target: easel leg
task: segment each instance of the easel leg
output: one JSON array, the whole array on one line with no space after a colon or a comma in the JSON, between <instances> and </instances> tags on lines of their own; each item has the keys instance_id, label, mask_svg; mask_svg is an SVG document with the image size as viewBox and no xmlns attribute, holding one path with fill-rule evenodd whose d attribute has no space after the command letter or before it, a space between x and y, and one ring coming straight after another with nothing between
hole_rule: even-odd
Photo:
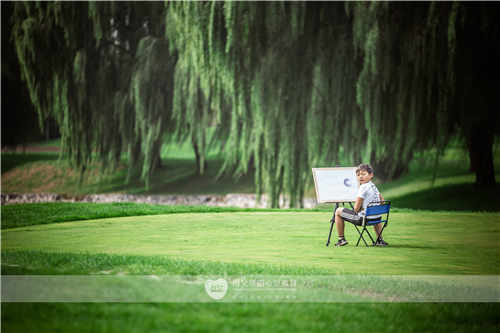
<instances>
[{"instance_id":1,"label":"easel leg","mask_svg":"<svg viewBox=\"0 0 500 333\"><path fill-rule=\"evenodd\" d=\"M330 220L331 224L328 239L326 245L327 246L329 246L330 242L331 236L335 222L335 213L340 204L336 203L336 205L334 209L332 219Z\"/></svg>"}]
</instances>

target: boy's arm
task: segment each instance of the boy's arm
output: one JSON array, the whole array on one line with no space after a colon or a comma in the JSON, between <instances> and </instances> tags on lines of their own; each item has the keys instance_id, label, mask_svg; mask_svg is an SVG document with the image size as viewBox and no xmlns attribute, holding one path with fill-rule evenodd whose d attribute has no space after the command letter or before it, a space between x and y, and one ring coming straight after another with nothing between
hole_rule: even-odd
<instances>
[{"instance_id":1,"label":"boy's arm","mask_svg":"<svg viewBox=\"0 0 500 333\"><path fill-rule=\"evenodd\" d=\"M381 202L385 201L384 198L380 192L379 194L380 200Z\"/></svg>"},{"instance_id":2,"label":"boy's arm","mask_svg":"<svg viewBox=\"0 0 500 333\"><path fill-rule=\"evenodd\" d=\"M354 211L357 213L361 210L363 202L363 198L359 197L357 197L355 203L354 207Z\"/></svg>"}]
</instances>

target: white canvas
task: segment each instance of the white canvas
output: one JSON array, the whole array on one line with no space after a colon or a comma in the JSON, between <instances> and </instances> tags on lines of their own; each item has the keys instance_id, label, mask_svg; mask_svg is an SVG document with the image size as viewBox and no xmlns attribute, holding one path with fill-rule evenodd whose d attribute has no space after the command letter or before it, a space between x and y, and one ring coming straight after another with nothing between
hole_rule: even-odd
<instances>
[{"instance_id":1,"label":"white canvas","mask_svg":"<svg viewBox=\"0 0 500 333\"><path fill-rule=\"evenodd\" d=\"M356 196L358 191L359 185L355 172L356 168L354 167L339 167L335 168L312 168L315 185L317 199L318 203L343 202L351 202L356 200Z\"/></svg>"}]
</instances>

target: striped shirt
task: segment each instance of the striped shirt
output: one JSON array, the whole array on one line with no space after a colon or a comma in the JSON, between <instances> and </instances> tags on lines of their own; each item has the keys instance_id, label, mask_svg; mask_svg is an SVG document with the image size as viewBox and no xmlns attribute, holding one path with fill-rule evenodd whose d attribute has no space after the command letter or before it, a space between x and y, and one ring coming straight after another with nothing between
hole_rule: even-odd
<instances>
[{"instance_id":1,"label":"striped shirt","mask_svg":"<svg viewBox=\"0 0 500 333\"><path fill-rule=\"evenodd\" d=\"M361 185L358 190L357 197L359 197L363 199L363 210L359 212L359 215L364 216L366 211L367 206L371 203L380 201L380 192L372 181L369 182Z\"/></svg>"}]
</instances>

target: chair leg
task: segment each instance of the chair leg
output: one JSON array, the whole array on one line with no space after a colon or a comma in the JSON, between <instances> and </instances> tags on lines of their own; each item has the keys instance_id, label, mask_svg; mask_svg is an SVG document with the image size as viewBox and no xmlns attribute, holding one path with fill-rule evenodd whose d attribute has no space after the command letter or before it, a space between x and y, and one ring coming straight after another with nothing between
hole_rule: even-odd
<instances>
[{"instance_id":1,"label":"chair leg","mask_svg":"<svg viewBox=\"0 0 500 333\"><path fill-rule=\"evenodd\" d=\"M362 239L366 246L369 246L363 236L366 230L366 233L370 239L372 243L372 246L374 246L376 242L375 242L368 229L367 229L365 225L360 233L359 229L355 224L356 229L358 232L360 236L356 245L357 247L359 243L361 239Z\"/></svg>"},{"instance_id":2,"label":"chair leg","mask_svg":"<svg viewBox=\"0 0 500 333\"><path fill-rule=\"evenodd\" d=\"M378 241L382 239L382 234L387 224L388 223L384 223L384 224L375 241L374 239L369 231L365 225L362 229L361 232L356 224L353 224L358 232L359 236L356 246L358 246L361 240L361 238L367 247L369 246L363 236L366 230L366 233L370 239L372 243L372 246L375 246Z\"/></svg>"},{"instance_id":3,"label":"chair leg","mask_svg":"<svg viewBox=\"0 0 500 333\"><path fill-rule=\"evenodd\" d=\"M365 226L366 231L369 237L372 242L372 246L376 245L375 244L375 242L369 231L366 229L366 228Z\"/></svg>"},{"instance_id":4,"label":"chair leg","mask_svg":"<svg viewBox=\"0 0 500 333\"><path fill-rule=\"evenodd\" d=\"M366 241L363 236L363 234L366 229L365 227L363 228L361 232L360 232L358 227L354 223L354 225L360 236L357 241L356 246L358 246L361 239L362 239L365 244L365 246L369 246L368 245Z\"/></svg>"}]
</instances>

